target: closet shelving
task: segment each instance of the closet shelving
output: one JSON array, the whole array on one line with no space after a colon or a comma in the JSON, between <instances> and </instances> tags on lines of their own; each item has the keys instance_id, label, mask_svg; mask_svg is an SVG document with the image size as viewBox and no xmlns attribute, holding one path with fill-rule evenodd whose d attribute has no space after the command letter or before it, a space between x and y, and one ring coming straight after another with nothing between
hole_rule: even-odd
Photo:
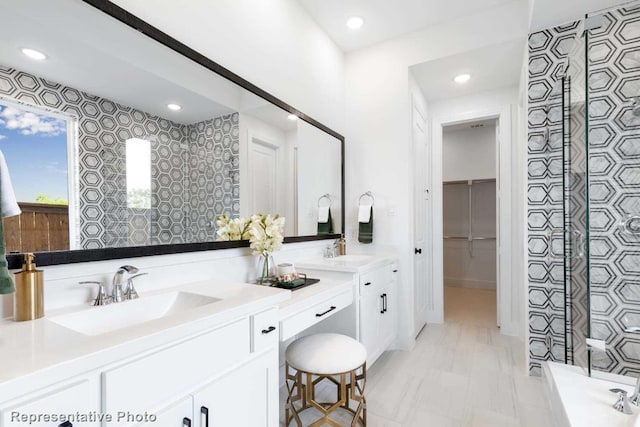
<instances>
[{"instance_id":1,"label":"closet shelving","mask_svg":"<svg viewBox=\"0 0 640 427\"><path fill-rule=\"evenodd\" d=\"M473 189L474 185L486 183L495 183L496 179L476 179L472 180L466 180L444 181L443 186L458 185L467 185L467 195L468 199L466 216L467 222L467 228L468 232L467 235L444 235L443 240L452 240L469 241L469 253L473 258L473 241L496 241L496 235L490 235L474 234L473 227L474 212L473 193Z\"/></svg>"}]
</instances>

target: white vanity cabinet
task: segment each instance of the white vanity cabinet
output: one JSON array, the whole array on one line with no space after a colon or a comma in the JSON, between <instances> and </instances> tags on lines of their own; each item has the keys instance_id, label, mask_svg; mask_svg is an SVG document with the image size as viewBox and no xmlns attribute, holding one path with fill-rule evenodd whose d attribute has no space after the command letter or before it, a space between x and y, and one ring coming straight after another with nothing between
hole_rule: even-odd
<instances>
[{"instance_id":1,"label":"white vanity cabinet","mask_svg":"<svg viewBox=\"0 0 640 427\"><path fill-rule=\"evenodd\" d=\"M221 426L276 427L278 423L278 328L277 309L272 308L206 333L103 372L102 381L104 411L113 414L120 412L145 415L149 412L158 418L135 424L141 426L171 426L198 427ZM132 426L131 419L124 419L108 426ZM186 397L174 403L181 395Z\"/></svg>"},{"instance_id":2,"label":"white vanity cabinet","mask_svg":"<svg viewBox=\"0 0 640 427\"><path fill-rule=\"evenodd\" d=\"M360 327L360 340L367 350L367 362L369 366L392 344L396 334L396 322L397 312L395 276L397 269L395 264L390 264L367 271L359 276L360 300L359 309L360 317L359 321Z\"/></svg>"},{"instance_id":3,"label":"white vanity cabinet","mask_svg":"<svg viewBox=\"0 0 640 427\"><path fill-rule=\"evenodd\" d=\"M154 341L162 344L147 345L143 350L129 350L129 355L121 360L115 355L123 353L113 351L109 357L102 357L103 362L92 367L83 360L82 364L90 367L88 373L48 386L53 381L51 372L35 373L29 381L32 386L41 386L40 390L18 396L0 396L0 427L16 427L29 425L40 427L59 427L64 420L17 422L15 413L28 415L49 414L108 414L111 418L86 423L74 422L66 427L118 427L122 426L185 427L278 427L278 349L279 337L278 308L272 305L254 312L199 328L186 327L187 334L169 330L165 339ZM132 346L137 349L142 344L124 342L120 347Z\"/></svg>"},{"instance_id":4,"label":"white vanity cabinet","mask_svg":"<svg viewBox=\"0 0 640 427\"><path fill-rule=\"evenodd\" d=\"M61 414L73 414L77 412L87 414L100 412L98 376L94 375L70 380L6 403L0 408L1 422L2 427L24 426L43 427L57 427L63 423L64 419L57 418ZM73 421L72 427L82 427L95 426L96 422L79 422ZM29 418L25 419L21 417L38 417L37 419Z\"/></svg>"},{"instance_id":5,"label":"white vanity cabinet","mask_svg":"<svg viewBox=\"0 0 640 427\"><path fill-rule=\"evenodd\" d=\"M198 427L231 426L264 427L274 427L278 425L278 391L277 352L273 349L222 376L175 403L170 404L165 408L154 412L155 418L135 425L137 427Z\"/></svg>"}]
</instances>

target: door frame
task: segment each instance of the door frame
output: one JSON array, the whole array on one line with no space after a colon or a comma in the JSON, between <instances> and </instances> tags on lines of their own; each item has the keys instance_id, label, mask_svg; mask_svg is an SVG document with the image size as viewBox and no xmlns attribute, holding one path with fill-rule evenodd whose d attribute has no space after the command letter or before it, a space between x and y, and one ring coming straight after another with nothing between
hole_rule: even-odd
<instances>
[{"instance_id":1,"label":"door frame","mask_svg":"<svg viewBox=\"0 0 640 427\"><path fill-rule=\"evenodd\" d=\"M442 187L443 137L443 128L446 126L487 119L497 119L496 157L497 225L496 229L497 257L497 315L502 334L517 335L515 314L513 298L517 295L512 278L511 264L512 228L511 208L512 204L512 140L512 119L511 104L503 107L476 111L432 119L432 154L431 158L432 208L432 271L431 292L432 298L428 321L434 323L444 323L443 237L443 191Z\"/></svg>"}]
</instances>

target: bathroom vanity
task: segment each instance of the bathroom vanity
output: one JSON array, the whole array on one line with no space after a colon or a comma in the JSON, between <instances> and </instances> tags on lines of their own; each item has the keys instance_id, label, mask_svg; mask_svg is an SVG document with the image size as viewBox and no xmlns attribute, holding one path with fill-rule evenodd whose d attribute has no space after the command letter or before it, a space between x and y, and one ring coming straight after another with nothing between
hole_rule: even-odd
<instances>
[{"instance_id":1,"label":"bathroom vanity","mask_svg":"<svg viewBox=\"0 0 640 427\"><path fill-rule=\"evenodd\" d=\"M144 296L139 299L103 307L79 307L28 323L7 322L0 327L0 340L3 344L3 368L0 372L0 411L3 427L16 425L21 416L42 416L31 425L58 426L65 420L44 418L56 414L75 414L95 416L86 422L72 422L73 426L106 424L107 420L94 417L111 417L110 425L129 425L147 422L151 425L217 425L276 426L278 422L278 305L289 298L290 292L246 284L207 281ZM161 304L156 299L167 295L175 299L158 318L147 320L133 319L131 324L120 324L118 329L104 332L101 322L96 322L95 329L87 326L96 315L101 319L106 310L116 323L129 312L147 312L146 301ZM198 306L183 296L205 299ZM248 404L253 411L245 411Z\"/></svg>"},{"instance_id":2,"label":"bathroom vanity","mask_svg":"<svg viewBox=\"0 0 640 427\"><path fill-rule=\"evenodd\" d=\"M329 331L338 330L359 340L367 348L367 365L371 366L383 352L391 346L397 334L397 287L398 267L395 258L388 256L360 255L348 255L332 258L317 258L300 261L296 264L298 268L306 272L310 275L329 275L334 278L353 281L355 288L354 305L331 321L325 322L322 328L315 328L319 331Z\"/></svg>"}]
</instances>

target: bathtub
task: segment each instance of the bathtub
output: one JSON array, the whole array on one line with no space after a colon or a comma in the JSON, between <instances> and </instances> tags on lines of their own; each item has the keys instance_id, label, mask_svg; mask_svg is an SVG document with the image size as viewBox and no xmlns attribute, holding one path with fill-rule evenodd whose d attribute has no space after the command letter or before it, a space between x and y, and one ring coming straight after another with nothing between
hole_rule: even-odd
<instances>
[{"instance_id":1,"label":"bathtub","mask_svg":"<svg viewBox=\"0 0 640 427\"><path fill-rule=\"evenodd\" d=\"M557 427L640 427L640 407L630 405L634 414L628 415L615 411L612 406L616 402L617 395L609 391L612 387L626 390L630 397L634 388L635 378L612 374L597 372L591 378L586 375L583 369L579 367L551 362L544 362L543 367L543 374L555 422Z\"/></svg>"}]
</instances>

